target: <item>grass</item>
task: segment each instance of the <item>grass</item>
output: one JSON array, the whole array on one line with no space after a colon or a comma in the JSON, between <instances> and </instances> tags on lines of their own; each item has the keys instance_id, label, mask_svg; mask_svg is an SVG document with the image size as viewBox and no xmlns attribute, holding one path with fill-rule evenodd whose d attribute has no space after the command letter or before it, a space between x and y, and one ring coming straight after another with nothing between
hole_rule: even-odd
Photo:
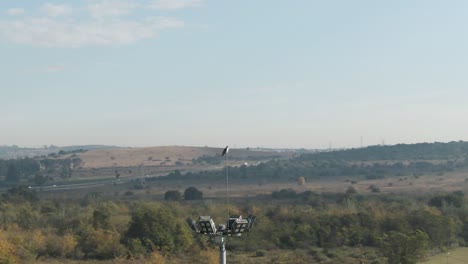
<instances>
[{"instance_id":1,"label":"grass","mask_svg":"<svg viewBox=\"0 0 468 264\"><path fill-rule=\"evenodd\" d=\"M88 151L83 153L76 154L82 161L81 166L86 169L95 168L135 167L150 166L174 166L177 162L185 164L192 164L192 159L205 155L210 156L220 155L223 148L201 147L171 146L162 146L158 147L132 148L126 148ZM273 156L281 158L287 158L291 156L292 152L257 151L242 149L231 149L230 156L238 159L247 161L253 157L259 159L268 160Z\"/></svg>"},{"instance_id":2,"label":"grass","mask_svg":"<svg viewBox=\"0 0 468 264\"><path fill-rule=\"evenodd\" d=\"M448 263L453 264L461 264L468 263L468 248L458 248L456 249L448 251L450 252L447 256L447 253L442 253L431 257L427 260L423 262L420 263L423 264L444 264Z\"/></svg>"},{"instance_id":3,"label":"grass","mask_svg":"<svg viewBox=\"0 0 468 264\"><path fill-rule=\"evenodd\" d=\"M378 264L383 263L376 254L374 249L370 248L355 248L345 247L326 250L321 248L312 248L312 247L307 250L303 249L293 249L287 250L283 249L263 251L259 250L265 254L258 255L257 252L237 252L234 254L228 252L227 258L229 263L238 264L245 263L260 264L264 263L266 264L307 263L312 263L333 264L337 263L346 264L352 264L359 263L359 261L363 261L365 263L374 263Z\"/></svg>"}]
</instances>

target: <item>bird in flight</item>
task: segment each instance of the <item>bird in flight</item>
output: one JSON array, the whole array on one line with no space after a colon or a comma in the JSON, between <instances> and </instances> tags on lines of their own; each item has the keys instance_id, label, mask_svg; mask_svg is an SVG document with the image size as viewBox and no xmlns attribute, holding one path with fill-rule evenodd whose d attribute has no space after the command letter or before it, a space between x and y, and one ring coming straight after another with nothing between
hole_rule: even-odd
<instances>
[{"instance_id":1,"label":"bird in flight","mask_svg":"<svg viewBox=\"0 0 468 264\"><path fill-rule=\"evenodd\" d=\"M227 155L229 151L229 147L227 146L226 146L223 151L222 153L222 157L223 156Z\"/></svg>"}]
</instances>

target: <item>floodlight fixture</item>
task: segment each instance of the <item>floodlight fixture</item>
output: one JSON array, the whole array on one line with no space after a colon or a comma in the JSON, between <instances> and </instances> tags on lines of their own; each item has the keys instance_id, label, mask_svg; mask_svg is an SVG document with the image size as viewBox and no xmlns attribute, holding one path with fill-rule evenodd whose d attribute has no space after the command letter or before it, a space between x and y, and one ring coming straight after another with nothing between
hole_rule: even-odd
<instances>
[{"instance_id":1,"label":"floodlight fixture","mask_svg":"<svg viewBox=\"0 0 468 264\"><path fill-rule=\"evenodd\" d=\"M200 216L198 223L199 223L200 229L200 233L205 234L216 234L217 229L213 220L210 216Z\"/></svg>"},{"instance_id":2,"label":"floodlight fixture","mask_svg":"<svg viewBox=\"0 0 468 264\"><path fill-rule=\"evenodd\" d=\"M197 225L196 221L190 218L187 218L186 221L188 225L189 225L192 230L193 231L197 233L200 233L200 231Z\"/></svg>"},{"instance_id":3,"label":"floodlight fixture","mask_svg":"<svg viewBox=\"0 0 468 264\"><path fill-rule=\"evenodd\" d=\"M249 222L248 223L247 231L250 232L250 230L253 226L256 220L256 216L250 215L245 219Z\"/></svg>"},{"instance_id":4,"label":"floodlight fixture","mask_svg":"<svg viewBox=\"0 0 468 264\"><path fill-rule=\"evenodd\" d=\"M243 219L241 215L231 215L228 220L227 225L227 230L222 234L231 235L235 235L240 236L242 233L247 232L252 228L254 221L255 223L256 217L251 215L250 215L245 219Z\"/></svg>"},{"instance_id":5,"label":"floodlight fixture","mask_svg":"<svg viewBox=\"0 0 468 264\"><path fill-rule=\"evenodd\" d=\"M241 235L240 234L245 232L248 228L249 223L248 220L244 219L236 219L233 223L231 227L231 233L232 235L237 234Z\"/></svg>"},{"instance_id":6,"label":"floodlight fixture","mask_svg":"<svg viewBox=\"0 0 468 264\"><path fill-rule=\"evenodd\" d=\"M240 215L230 215L228 219L227 225L227 229L231 230L233 225L236 220L241 219L242 219L242 216Z\"/></svg>"}]
</instances>

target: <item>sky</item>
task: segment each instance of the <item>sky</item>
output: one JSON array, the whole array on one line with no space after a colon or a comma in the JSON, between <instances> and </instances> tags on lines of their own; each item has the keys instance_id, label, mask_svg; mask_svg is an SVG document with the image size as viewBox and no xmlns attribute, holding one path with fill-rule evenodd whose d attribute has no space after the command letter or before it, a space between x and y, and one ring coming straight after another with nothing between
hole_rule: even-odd
<instances>
[{"instance_id":1,"label":"sky","mask_svg":"<svg viewBox=\"0 0 468 264\"><path fill-rule=\"evenodd\" d=\"M370 145L463 140L468 140L468 73L468 1L404 0L385 1L365 0L348 1L282 0L109 0L27 1L1 0L0 8L0 145L16 145L29 147L98 144L139 147L165 145L294 148L350 148Z\"/></svg>"}]
</instances>

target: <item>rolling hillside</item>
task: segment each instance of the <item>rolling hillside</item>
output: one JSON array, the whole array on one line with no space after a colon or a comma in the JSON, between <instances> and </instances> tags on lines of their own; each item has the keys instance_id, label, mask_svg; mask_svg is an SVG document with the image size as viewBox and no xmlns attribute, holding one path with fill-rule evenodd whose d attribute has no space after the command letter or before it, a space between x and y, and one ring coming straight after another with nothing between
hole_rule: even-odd
<instances>
[{"instance_id":1,"label":"rolling hillside","mask_svg":"<svg viewBox=\"0 0 468 264\"><path fill-rule=\"evenodd\" d=\"M54 153L58 153L61 151L66 151L66 152L78 150L85 150L92 151L90 150L114 149L119 148L115 146L97 145L89 145L67 146L63 147L53 146L47 146L39 148L27 148L19 147L14 145L12 146L0 146L0 159L9 159L24 158L28 157L30 158L39 156L48 155Z\"/></svg>"},{"instance_id":2,"label":"rolling hillside","mask_svg":"<svg viewBox=\"0 0 468 264\"><path fill-rule=\"evenodd\" d=\"M222 148L204 147L168 146L160 146L158 147L130 148L125 148L101 150L94 150L76 154L82 161L80 166L83 168L99 168L122 167L152 166L191 165L199 159L205 157L209 160L213 160L219 162L222 160L220 156ZM232 149L229 154L230 159L242 161L257 160L264 160L274 158L286 158L292 156L292 152L261 151L242 149Z\"/></svg>"}]
</instances>

